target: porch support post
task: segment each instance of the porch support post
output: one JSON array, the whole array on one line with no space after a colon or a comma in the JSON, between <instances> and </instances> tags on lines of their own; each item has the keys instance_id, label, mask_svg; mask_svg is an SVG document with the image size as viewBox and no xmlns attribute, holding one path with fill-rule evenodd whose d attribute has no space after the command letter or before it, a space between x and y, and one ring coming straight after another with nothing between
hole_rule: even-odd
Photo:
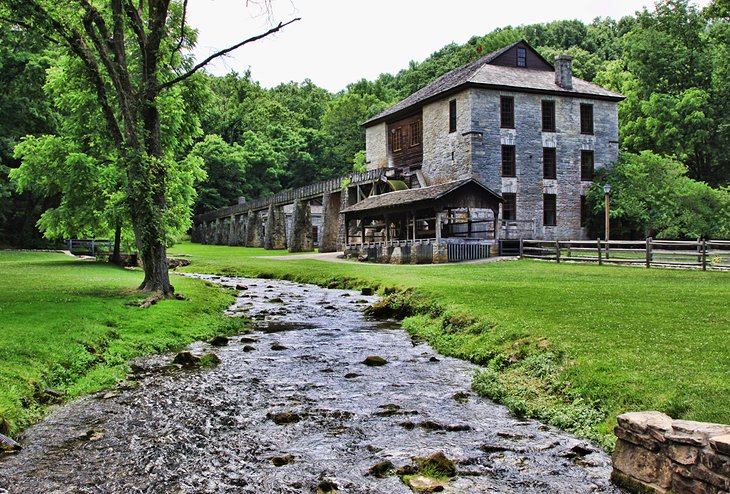
<instances>
[{"instance_id":1,"label":"porch support post","mask_svg":"<svg viewBox=\"0 0 730 494\"><path fill-rule=\"evenodd\" d=\"M417 216L416 211L413 211L412 213L413 227L413 240L415 243L415 241L417 237Z\"/></svg>"},{"instance_id":2,"label":"porch support post","mask_svg":"<svg viewBox=\"0 0 730 494\"><path fill-rule=\"evenodd\" d=\"M360 220L361 234L361 244L365 245L365 222L364 218L361 218Z\"/></svg>"},{"instance_id":3,"label":"porch support post","mask_svg":"<svg viewBox=\"0 0 730 494\"><path fill-rule=\"evenodd\" d=\"M385 229L385 233L384 238L386 242L390 241L390 223L389 216L385 215L384 218Z\"/></svg>"},{"instance_id":4,"label":"porch support post","mask_svg":"<svg viewBox=\"0 0 730 494\"><path fill-rule=\"evenodd\" d=\"M435 225L436 243L439 244L441 243L441 238L442 216L442 211L438 209L435 213Z\"/></svg>"},{"instance_id":5,"label":"porch support post","mask_svg":"<svg viewBox=\"0 0 730 494\"><path fill-rule=\"evenodd\" d=\"M500 237L500 218L501 206L499 205L498 204L496 210L493 210L494 216L494 237L497 241Z\"/></svg>"},{"instance_id":6,"label":"porch support post","mask_svg":"<svg viewBox=\"0 0 730 494\"><path fill-rule=\"evenodd\" d=\"M467 208L467 212L468 232L467 237L470 238L472 237L472 212L471 208Z\"/></svg>"}]
</instances>

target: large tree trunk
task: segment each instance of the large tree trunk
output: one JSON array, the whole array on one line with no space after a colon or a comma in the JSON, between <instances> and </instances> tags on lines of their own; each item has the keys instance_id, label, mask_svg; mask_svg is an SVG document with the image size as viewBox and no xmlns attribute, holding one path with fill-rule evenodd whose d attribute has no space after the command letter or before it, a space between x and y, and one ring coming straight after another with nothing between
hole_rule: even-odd
<instances>
[{"instance_id":1,"label":"large tree trunk","mask_svg":"<svg viewBox=\"0 0 730 494\"><path fill-rule=\"evenodd\" d=\"M165 223L167 206L166 199L166 184L168 168L164 158L161 135L160 116L155 100L157 95L154 90L141 96L141 113L144 130L144 151L137 154L133 162L129 182L132 190L130 194L133 220L139 236L145 278L139 289L159 293L165 297L173 297L174 287L170 284L166 251L167 244ZM150 62L145 71L146 81L143 85L146 89L156 87L156 64Z\"/></svg>"},{"instance_id":2,"label":"large tree trunk","mask_svg":"<svg viewBox=\"0 0 730 494\"><path fill-rule=\"evenodd\" d=\"M158 292L167 297L174 295L174 287L170 284L166 251L166 246L163 244L152 244L143 249L142 256L145 278L139 288L145 291Z\"/></svg>"},{"instance_id":3,"label":"large tree trunk","mask_svg":"<svg viewBox=\"0 0 730 494\"><path fill-rule=\"evenodd\" d=\"M129 165L130 202L133 223L138 237L145 276L143 283L139 286L140 290L157 292L166 297L173 297L174 287L170 285L166 252L167 239L165 226L166 210L166 189L167 167L162 153L159 113L153 101L146 100L142 110L142 118L145 130L144 151L135 153Z\"/></svg>"}]
</instances>

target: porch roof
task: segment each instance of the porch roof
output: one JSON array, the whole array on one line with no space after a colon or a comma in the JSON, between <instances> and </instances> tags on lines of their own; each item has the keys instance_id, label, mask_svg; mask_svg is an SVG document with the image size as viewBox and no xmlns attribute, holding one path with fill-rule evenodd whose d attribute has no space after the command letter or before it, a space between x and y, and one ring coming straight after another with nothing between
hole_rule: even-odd
<instances>
[{"instance_id":1,"label":"porch roof","mask_svg":"<svg viewBox=\"0 0 730 494\"><path fill-rule=\"evenodd\" d=\"M469 178L421 188L395 191L369 197L345 209L341 213L351 217L359 218L384 213L449 206L454 207L488 208L494 209L503 201L501 196L474 178Z\"/></svg>"}]
</instances>

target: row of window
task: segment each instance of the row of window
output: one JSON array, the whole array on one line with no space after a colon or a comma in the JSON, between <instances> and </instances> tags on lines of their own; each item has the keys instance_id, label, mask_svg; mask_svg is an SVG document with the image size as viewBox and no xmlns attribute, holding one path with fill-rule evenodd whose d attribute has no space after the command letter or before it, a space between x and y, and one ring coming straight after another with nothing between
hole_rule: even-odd
<instances>
[{"instance_id":1,"label":"row of window","mask_svg":"<svg viewBox=\"0 0 730 494\"><path fill-rule=\"evenodd\" d=\"M556 194L543 194L543 226L557 226L557 198ZM517 219L517 197L515 193L502 193L503 201L502 217L504 221L513 221ZM587 213L585 200L585 196L581 196L581 201L580 205L581 211L581 226L586 226L586 221Z\"/></svg>"},{"instance_id":2,"label":"row of window","mask_svg":"<svg viewBox=\"0 0 730 494\"><path fill-rule=\"evenodd\" d=\"M419 146L422 142L422 123L420 119L412 122L408 125L409 129L409 133L406 137L410 147ZM404 144L404 131L402 126L391 130L391 151L395 153L403 150Z\"/></svg>"},{"instance_id":3,"label":"row of window","mask_svg":"<svg viewBox=\"0 0 730 494\"><path fill-rule=\"evenodd\" d=\"M516 177L516 151L514 145L501 145L501 155L502 177ZM548 179L557 179L557 159L556 148L551 148L543 147L543 178ZM581 150L581 181L592 181L594 177L594 151L590 150Z\"/></svg>"},{"instance_id":4,"label":"row of window","mask_svg":"<svg viewBox=\"0 0 730 494\"><path fill-rule=\"evenodd\" d=\"M500 101L500 128L515 129L514 97L510 96L501 96ZM555 104L555 100L542 100L542 132L556 132L556 125ZM580 103L580 118L581 134L594 135L593 116L593 104Z\"/></svg>"}]
</instances>

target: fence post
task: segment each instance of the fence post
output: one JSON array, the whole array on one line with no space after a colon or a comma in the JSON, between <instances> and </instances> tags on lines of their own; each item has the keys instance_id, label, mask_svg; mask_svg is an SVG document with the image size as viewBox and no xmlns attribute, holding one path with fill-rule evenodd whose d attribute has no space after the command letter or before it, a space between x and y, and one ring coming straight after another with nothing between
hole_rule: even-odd
<instances>
[{"instance_id":1,"label":"fence post","mask_svg":"<svg viewBox=\"0 0 730 494\"><path fill-rule=\"evenodd\" d=\"M652 252L652 237L647 237L646 240L646 268L650 268L651 267L652 257L653 257Z\"/></svg>"},{"instance_id":2,"label":"fence post","mask_svg":"<svg viewBox=\"0 0 730 494\"><path fill-rule=\"evenodd\" d=\"M94 258L95 256L95 241L93 238L91 241L91 254Z\"/></svg>"},{"instance_id":3,"label":"fence post","mask_svg":"<svg viewBox=\"0 0 730 494\"><path fill-rule=\"evenodd\" d=\"M524 239L520 238L519 243L519 257L522 258L523 256L523 240Z\"/></svg>"},{"instance_id":4,"label":"fence post","mask_svg":"<svg viewBox=\"0 0 730 494\"><path fill-rule=\"evenodd\" d=\"M567 246L567 257L572 257L572 251L571 253L572 244L569 242Z\"/></svg>"},{"instance_id":5,"label":"fence post","mask_svg":"<svg viewBox=\"0 0 730 494\"><path fill-rule=\"evenodd\" d=\"M599 265L602 265L602 256L601 241L599 237L597 240L598 260Z\"/></svg>"},{"instance_id":6,"label":"fence post","mask_svg":"<svg viewBox=\"0 0 730 494\"><path fill-rule=\"evenodd\" d=\"M702 251L702 270L706 272L707 266L707 250L706 239L702 239L702 245L701 243Z\"/></svg>"},{"instance_id":7,"label":"fence post","mask_svg":"<svg viewBox=\"0 0 730 494\"><path fill-rule=\"evenodd\" d=\"M556 262L559 263L560 263L560 258L561 254L560 249L560 244L559 240L556 240L555 244L556 252Z\"/></svg>"}]
</instances>

